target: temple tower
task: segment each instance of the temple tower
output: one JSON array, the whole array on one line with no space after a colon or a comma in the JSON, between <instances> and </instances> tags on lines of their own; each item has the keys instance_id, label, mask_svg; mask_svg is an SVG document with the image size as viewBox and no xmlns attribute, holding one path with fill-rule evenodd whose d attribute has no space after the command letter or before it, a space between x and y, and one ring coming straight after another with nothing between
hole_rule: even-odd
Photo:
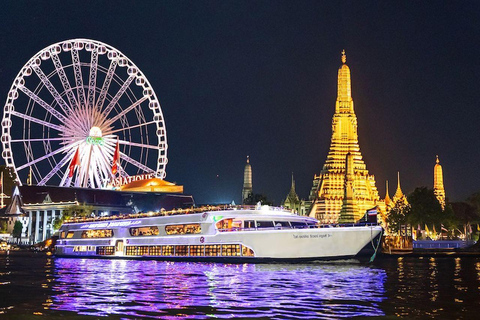
<instances>
[{"instance_id":1,"label":"temple tower","mask_svg":"<svg viewBox=\"0 0 480 320\"><path fill-rule=\"evenodd\" d=\"M434 190L435 194L443 209L445 208L445 198L446 198L443 181L443 172L442 167L439 163L439 159L437 154L436 159L436 163L434 167Z\"/></svg>"},{"instance_id":2,"label":"temple tower","mask_svg":"<svg viewBox=\"0 0 480 320\"><path fill-rule=\"evenodd\" d=\"M252 170L251 166L249 162L249 156L247 156L247 162L244 169L244 180L242 192L242 204L244 204L246 200L253 191L252 186Z\"/></svg>"},{"instance_id":3,"label":"temple tower","mask_svg":"<svg viewBox=\"0 0 480 320\"><path fill-rule=\"evenodd\" d=\"M305 200L299 198L296 192L295 187L295 181L292 173L291 187L290 191L285 200L282 204L282 206L295 212L299 214L300 215L306 215Z\"/></svg>"},{"instance_id":4,"label":"temple tower","mask_svg":"<svg viewBox=\"0 0 480 320\"><path fill-rule=\"evenodd\" d=\"M398 201L400 201L405 205L409 203L408 202L406 197L403 193L401 189L400 182L400 176L398 171L397 173L397 188L395 193L393 197L393 203L394 207L395 205Z\"/></svg>"},{"instance_id":5,"label":"temple tower","mask_svg":"<svg viewBox=\"0 0 480 320\"><path fill-rule=\"evenodd\" d=\"M392 208L394 204L393 204L391 199L389 195L388 179L386 182L386 195L384 200L385 206L387 211Z\"/></svg>"},{"instance_id":6,"label":"temple tower","mask_svg":"<svg viewBox=\"0 0 480 320\"><path fill-rule=\"evenodd\" d=\"M350 70L346 63L345 51L342 51L342 64L338 72L338 85L337 98L332 123L332 135L330 149L325 163L319 175L315 175L309 199L311 203L310 216L317 218L322 223L334 223L338 222L345 195L346 157L349 152L353 162L351 170L353 170L351 183L353 195L352 199L362 216L367 210L381 203L380 202L374 176L369 174L361 154L358 141L357 126L357 120L354 110L354 104L351 93L351 83Z\"/></svg>"}]
</instances>

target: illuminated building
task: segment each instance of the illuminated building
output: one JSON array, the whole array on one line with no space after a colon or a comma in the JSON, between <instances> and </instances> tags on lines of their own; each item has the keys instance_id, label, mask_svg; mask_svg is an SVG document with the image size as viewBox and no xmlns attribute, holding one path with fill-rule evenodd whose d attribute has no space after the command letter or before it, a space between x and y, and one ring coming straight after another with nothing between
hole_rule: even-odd
<instances>
[{"instance_id":1,"label":"illuminated building","mask_svg":"<svg viewBox=\"0 0 480 320\"><path fill-rule=\"evenodd\" d=\"M295 190L295 181L292 172L292 178L291 187L290 191L282 205L284 208L289 209L301 215L306 215L305 201L304 200L300 200Z\"/></svg>"},{"instance_id":2,"label":"illuminated building","mask_svg":"<svg viewBox=\"0 0 480 320\"><path fill-rule=\"evenodd\" d=\"M402 204L407 205L408 203L406 196L403 193L400 186L400 179L399 172L397 172L397 188L392 200L393 200L393 205L400 201Z\"/></svg>"},{"instance_id":3,"label":"illuminated building","mask_svg":"<svg viewBox=\"0 0 480 320\"><path fill-rule=\"evenodd\" d=\"M345 51L342 51L342 59L343 63L338 72L338 93L332 123L332 135L330 149L325 163L319 175L314 175L313 186L310 193L310 216L318 219L323 223L336 223L339 219L345 195L346 155L351 154L353 164L351 177L352 195L351 201L358 209L357 217L364 214L368 210L384 203L379 198L374 176L370 175L362 158L358 141L357 120L354 110L354 105L351 93L351 85L350 70L346 63Z\"/></svg>"},{"instance_id":4,"label":"illuminated building","mask_svg":"<svg viewBox=\"0 0 480 320\"><path fill-rule=\"evenodd\" d=\"M244 173L244 182L242 192L242 203L244 204L246 199L250 196L249 195L253 193L252 184L252 170L251 166L249 162L249 156L247 156L247 162L245 166Z\"/></svg>"},{"instance_id":5,"label":"illuminated building","mask_svg":"<svg viewBox=\"0 0 480 320\"><path fill-rule=\"evenodd\" d=\"M345 167L345 180L344 195L342 207L340 213L339 222L344 223L355 222L362 218L363 213L359 211L354 198L354 185L353 187L354 179L354 173L353 156L350 152L346 154Z\"/></svg>"},{"instance_id":6,"label":"illuminated building","mask_svg":"<svg viewBox=\"0 0 480 320\"><path fill-rule=\"evenodd\" d=\"M443 172L442 167L439 163L438 154L436 157L436 163L434 167L434 190L435 194L443 209L445 208L445 193L443 181Z\"/></svg>"}]
</instances>

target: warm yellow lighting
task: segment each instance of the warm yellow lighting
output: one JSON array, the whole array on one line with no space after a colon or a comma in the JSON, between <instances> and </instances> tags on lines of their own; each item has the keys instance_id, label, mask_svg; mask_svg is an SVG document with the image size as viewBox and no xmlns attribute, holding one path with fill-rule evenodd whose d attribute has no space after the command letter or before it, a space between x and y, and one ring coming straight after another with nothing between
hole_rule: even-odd
<instances>
[{"instance_id":1,"label":"warm yellow lighting","mask_svg":"<svg viewBox=\"0 0 480 320\"><path fill-rule=\"evenodd\" d=\"M376 206L384 206L379 197L375 182L375 177L369 173L363 160L358 140L357 125L357 118L354 111L354 104L351 93L351 81L350 70L346 63L346 53L342 51L342 64L338 71L338 85L337 98L332 123L332 135L330 149L325 163L319 176L315 176L310 198L312 204L310 215L324 224L339 222L342 206L346 206L343 223L358 221L366 211ZM348 179L349 196L348 203L344 203L347 185L346 180L346 164L347 154L350 154L351 171Z\"/></svg>"}]
</instances>

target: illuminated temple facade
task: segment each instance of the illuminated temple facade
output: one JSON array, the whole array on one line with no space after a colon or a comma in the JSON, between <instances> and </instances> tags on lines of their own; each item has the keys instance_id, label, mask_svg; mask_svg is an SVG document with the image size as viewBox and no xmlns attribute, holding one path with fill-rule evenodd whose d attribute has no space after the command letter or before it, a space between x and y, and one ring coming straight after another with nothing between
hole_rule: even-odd
<instances>
[{"instance_id":1,"label":"illuminated temple facade","mask_svg":"<svg viewBox=\"0 0 480 320\"><path fill-rule=\"evenodd\" d=\"M332 135L330 149L325 163L319 175L315 175L309 199L310 203L310 216L318 219L321 223L354 222L362 218L366 211L373 208L384 208L384 203L380 200L373 175L370 175L362 158L358 141L357 124L357 118L354 111L354 104L351 93L351 83L350 70L346 63L345 50L341 54L343 63L338 72L338 91L335 109L332 122ZM346 163L348 159L350 166L348 174L346 170Z\"/></svg>"}]
</instances>

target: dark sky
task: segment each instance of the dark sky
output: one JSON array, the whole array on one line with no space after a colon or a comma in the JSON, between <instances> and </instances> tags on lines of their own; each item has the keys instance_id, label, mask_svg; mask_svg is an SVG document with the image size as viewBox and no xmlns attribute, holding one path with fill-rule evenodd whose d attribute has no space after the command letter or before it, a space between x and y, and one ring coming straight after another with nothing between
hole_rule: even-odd
<instances>
[{"instance_id":1,"label":"dark sky","mask_svg":"<svg viewBox=\"0 0 480 320\"><path fill-rule=\"evenodd\" d=\"M91 38L114 46L130 58L144 73L151 83L161 103L166 123L169 148L168 153L167 179L184 185L186 192L193 194L198 203L240 201L245 160L250 155L253 172L254 193L263 193L278 205L289 191L292 171L295 176L298 194L305 199L311 187L313 175L320 172L329 148L336 93L337 70L341 63L340 52L345 48L352 75L352 93L358 118L360 147L368 170L375 175L381 198L385 196L385 179L391 180L390 195L395 192L396 174L400 170L403 191L408 193L418 186L433 187L433 167L437 153L443 166L446 192L450 200L463 200L472 193L480 190L479 160L480 156L480 62L480 2L470 1L297 1L5 1L0 12L0 98L3 102L15 76L31 56L52 43L73 38Z\"/></svg>"}]
</instances>

